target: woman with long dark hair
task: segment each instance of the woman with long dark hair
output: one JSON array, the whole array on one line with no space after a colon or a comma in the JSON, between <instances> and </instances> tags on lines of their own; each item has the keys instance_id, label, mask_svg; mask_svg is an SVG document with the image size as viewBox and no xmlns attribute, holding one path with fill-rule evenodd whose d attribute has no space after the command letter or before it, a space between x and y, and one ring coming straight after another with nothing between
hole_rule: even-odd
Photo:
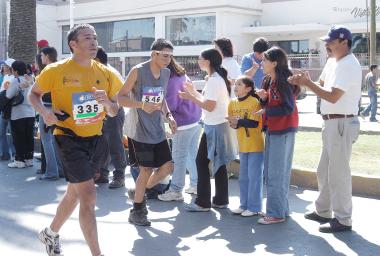
<instances>
[{"instance_id":1,"label":"woman with long dark hair","mask_svg":"<svg viewBox=\"0 0 380 256\"><path fill-rule=\"evenodd\" d=\"M264 115L267 127L265 142L264 167L264 178L267 191L266 215L257 222L261 224L273 224L283 222L289 214L288 194L295 139L295 133L298 127L298 112L296 104L296 98L300 90L298 86L291 85L287 80L292 74L288 66L288 61L285 53L281 48L273 47L264 52L263 65L265 75L263 82L263 89L256 92L264 102Z\"/></svg>"},{"instance_id":2,"label":"woman with long dark hair","mask_svg":"<svg viewBox=\"0 0 380 256\"><path fill-rule=\"evenodd\" d=\"M173 56L168 67L171 73L167 88L166 99L167 104L176 122L178 127L176 132L173 136L172 145L172 154L174 165L170 187L164 194L158 195L158 199L164 201L176 201L183 200L182 190L184 189L186 170L189 170L190 182L190 186L185 191L186 193L195 194L197 193L197 171L195 159L197 154L199 138L201 130L199 123L201 116L201 110L199 106L193 102L188 100L184 100L179 97L178 91L183 91L184 89L185 82L191 80L187 76L184 68L176 62Z\"/></svg>"},{"instance_id":3,"label":"woman with long dark hair","mask_svg":"<svg viewBox=\"0 0 380 256\"><path fill-rule=\"evenodd\" d=\"M12 107L10 118L12 139L15 147L16 153L14 161L8 164L8 167L13 168L23 168L33 166L34 140L34 133L33 135L35 118L35 112L28 99L27 96L31 88L31 84L25 81L24 75L27 75L27 67L25 63L21 61L14 61L12 64L12 69L14 77L11 81L9 87L6 92L6 96L9 100L14 97L19 93L23 94L24 99L21 104Z\"/></svg>"},{"instance_id":4,"label":"woman with long dark hair","mask_svg":"<svg viewBox=\"0 0 380 256\"><path fill-rule=\"evenodd\" d=\"M202 108L204 119L204 132L202 135L197 155L196 161L198 176L197 196L194 203L186 205L187 210L196 212L203 211L209 211L211 207L220 208L226 208L228 204L228 180L226 164L235 158L231 148L231 138L228 123L226 119L228 112L229 97L231 90L230 82L227 77L227 71L221 67L222 61L222 57L216 49L213 48L202 51L197 62L202 70L207 72L208 79L203 90L202 94L198 93L191 83L187 83L184 91L179 93L181 98L190 100ZM212 173L215 178L215 195L211 201L211 189L209 164L211 160L213 164Z\"/></svg>"}]
</instances>

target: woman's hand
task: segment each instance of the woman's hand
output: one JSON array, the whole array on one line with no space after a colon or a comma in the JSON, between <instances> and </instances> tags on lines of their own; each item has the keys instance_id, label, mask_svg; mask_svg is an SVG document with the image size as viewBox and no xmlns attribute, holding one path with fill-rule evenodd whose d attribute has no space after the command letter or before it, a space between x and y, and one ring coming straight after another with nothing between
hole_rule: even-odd
<instances>
[{"instance_id":1,"label":"woman's hand","mask_svg":"<svg viewBox=\"0 0 380 256\"><path fill-rule=\"evenodd\" d=\"M230 127L234 129L238 128L237 127L238 121L239 119L238 118L233 116L226 117L227 121L228 119L229 125Z\"/></svg>"},{"instance_id":2,"label":"woman's hand","mask_svg":"<svg viewBox=\"0 0 380 256\"><path fill-rule=\"evenodd\" d=\"M266 100L268 96L268 94L266 90L262 89L258 90L257 89L256 93L262 100Z\"/></svg>"}]
</instances>

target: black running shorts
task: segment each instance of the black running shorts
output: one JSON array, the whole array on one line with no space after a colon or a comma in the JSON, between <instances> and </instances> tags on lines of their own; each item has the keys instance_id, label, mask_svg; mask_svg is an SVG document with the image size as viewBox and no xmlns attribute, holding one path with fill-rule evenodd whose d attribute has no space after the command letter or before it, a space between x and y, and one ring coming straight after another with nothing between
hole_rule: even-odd
<instances>
[{"instance_id":1,"label":"black running shorts","mask_svg":"<svg viewBox=\"0 0 380 256\"><path fill-rule=\"evenodd\" d=\"M57 135L55 138L58 153L63 166L63 170L67 181L71 183L79 183L93 179L96 171L99 171L103 161L108 157L108 146L103 136L81 137L77 137L62 135Z\"/></svg>"},{"instance_id":2,"label":"black running shorts","mask_svg":"<svg viewBox=\"0 0 380 256\"><path fill-rule=\"evenodd\" d=\"M157 144L150 144L138 142L132 139L131 138L132 146L133 147L129 147L129 150L133 150L135 159L139 166L146 167L158 168L168 162L173 160L172 159L171 153L167 139Z\"/></svg>"}]
</instances>

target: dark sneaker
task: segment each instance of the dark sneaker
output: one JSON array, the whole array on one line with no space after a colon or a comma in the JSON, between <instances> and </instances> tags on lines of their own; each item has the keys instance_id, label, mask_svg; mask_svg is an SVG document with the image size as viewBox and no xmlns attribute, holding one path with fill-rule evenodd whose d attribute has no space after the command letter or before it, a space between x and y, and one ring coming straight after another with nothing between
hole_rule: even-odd
<instances>
[{"instance_id":1,"label":"dark sneaker","mask_svg":"<svg viewBox=\"0 0 380 256\"><path fill-rule=\"evenodd\" d=\"M321 224L326 223L332 220L331 218L326 218L319 215L314 211L312 212L307 213L303 216L307 219L321 223Z\"/></svg>"},{"instance_id":2,"label":"dark sneaker","mask_svg":"<svg viewBox=\"0 0 380 256\"><path fill-rule=\"evenodd\" d=\"M350 231L352 230L352 226L349 226L341 224L336 218L334 218L329 222L324 224L319 227L319 231L323 233L332 233L339 232Z\"/></svg>"},{"instance_id":3,"label":"dark sneaker","mask_svg":"<svg viewBox=\"0 0 380 256\"><path fill-rule=\"evenodd\" d=\"M109 181L108 177L102 174L98 175L96 175L96 177L94 179L95 184L102 184L109 183Z\"/></svg>"},{"instance_id":4,"label":"dark sneaker","mask_svg":"<svg viewBox=\"0 0 380 256\"><path fill-rule=\"evenodd\" d=\"M39 180L43 180L50 181L58 180L60 178L57 176L47 176L43 175L39 177Z\"/></svg>"},{"instance_id":5,"label":"dark sneaker","mask_svg":"<svg viewBox=\"0 0 380 256\"><path fill-rule=\"evenodd\" d=\"M150 189L146 188L145 195L147 199L158 199L158 195L160 194L159 192L153 189Z\"/></svg>"},{"instance_id":6,"label":"dark sneaker","mask_svg":"<svg viewBox=\"0 0 380 256\"><path fill-rule=\"evenodd\" d=\"M46 251L49 256L63 256L59 239L59 235L58 235L55 237L52 236L47 233L47 228L46 228L40 232L39 235L39 239L46 247Z\"/></svg>"},{"instance_id":7,"label":"dark sneaker","mask_svg":"<svg viewBox=\"0 0 380 256\"><path fill-rule=\"evenodd\" d=\"M110 182L109 187L111 189L123 187L125 186L125 182L124 178L112 178L114 179Z\"/></svg>"},{"instance_id":8,"label":"dark sneaker","mask_svg":"<svg viewBox=\"0 0 380 256\"><path fill-rule=\"evenodd\" d=\"M228 208L228 204L223 204L221 205L213 203L211 205L212 208L224 209Z\"/></svg>"},{"instance_id":9,"label":"dark sneaker","mask_svg":"<svg viewBox=\"0 0 380 256\"><path fill-rule=\"evenodd\" d=\"M145 211L144 213L144 209L138 209L140 210L132 209L131 208L128 220L131 223L140 226L150 226L151 224L151 222L147 219L147 215Z\"/></svg>"}]
</instances>

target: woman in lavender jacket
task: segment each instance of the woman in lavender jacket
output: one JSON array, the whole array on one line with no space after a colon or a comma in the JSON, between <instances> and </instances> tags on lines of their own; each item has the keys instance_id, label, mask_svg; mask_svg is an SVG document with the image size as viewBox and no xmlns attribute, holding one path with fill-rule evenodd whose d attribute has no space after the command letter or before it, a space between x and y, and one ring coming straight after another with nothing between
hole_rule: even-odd
<instances>
[{"instance_id":1,"label":"woman in lavender jacket","mask_svg":"<svg viewBox=\"0 0 380 256\"><path fill-rule=\"evenodd\" d=\"M201 108L191 101L179 98L178 92L184 90L184 83L190 79L186 75L185 69L176 62L173 57L168 67L172 73L168 84L166 96L166 101L171 112L178 125L177 132L173 135L172 154L174 165L174 170L172 175L172 179L170 187L165 193L158 196L158 199L164 201L176 201L183 200L182 190L183 190L185 183L186 168L189 172L190 176L190 187L185 190L185 193L196 194L197 190L197 170L195 161L198 149L198 145L201 128L199 124L199 121L201 117Z\"/></svg>"}]
</instances>

